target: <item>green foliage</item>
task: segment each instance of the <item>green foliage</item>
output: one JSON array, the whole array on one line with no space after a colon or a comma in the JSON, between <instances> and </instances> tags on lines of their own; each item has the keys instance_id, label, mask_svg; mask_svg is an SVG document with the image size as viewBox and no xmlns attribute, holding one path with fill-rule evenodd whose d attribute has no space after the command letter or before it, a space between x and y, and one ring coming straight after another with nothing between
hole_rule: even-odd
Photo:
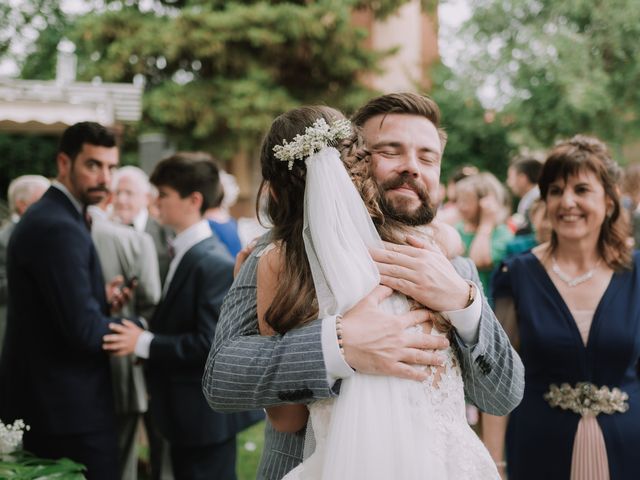
<instances>
[{"instance_id":1,"label":"green foliage","mask_svg":"<svg viewBox=\"0 0 640 480\"><path fill-rule=\"evenodd\" d=\"M442 178L443 182L458 167L468 164L474 165L481 170L490 171L500 178L505 178L509 161L514 151L514 146L509 137L508 117L503 114L485 110L472 88L456 80L451 71L442 65L432 70L432 78L436 87L430 95L438 104L442 113L442 123L448 135L442 166Z\"/></svg>"},{"instance_id":2,"label":"green foliage","mask_svg":"<svg viewBox=\"0 0 640 480\"><path fill-rule=\"evenodd\" d=\"M0 478L8 480L85 480L83 472L85 467L66 458L62 458L57 460L51 460L38 458L26 452L21 451L4 456L0 454Z\"/></svg>"},{"instance_id":3,"label":"green foliage","mask_svg":"<svg viewBox=\"0 0 640 480\"><path fill-rule=\"evenodd\" d=\"M20 55L25 48L34 57L34 61L43 67L40 71L35 71L28 66L26 74L35 79L52 78L55 70L55 48L60 38L60 33L65 27L66 21L58 0L28 0L30 1L7 2L0 2L0 57L4 56L12 58ZM30 39L37 37L35 43Z\"/></svg>"},{"instance_id":4,"label":"green foliage","mask_svg":"<svg viewBox=\"0 0 640 480\"><path fill-rule=\"evenodd\" d=\"M565 137L581 132L595 134L616 145L636 135L640 119L640 91L634 87L640 83L640 4L637 0L569 0L560 2L552 0L478 0L472 17L466 26L467 41L475 49L462 74L477 85L491 79L498 84L498 96L509 99L505 107L523 138L547 146L559 137Z\"/></svg>"},{"instance_id":5,"label":"green foliage","mask_svg":"<svg viewBox=\"0 0 640 480\"><path fill-rule=\"evenodd\" d=\"M183 1L166 10L141 11L137 5L93 13L79 19L68 35L77 45L80 78L88 81L97 75L106 81L132 81L136 75L144 76L146 83L143 130L164 129L180 148L208 149L222 158L228 158L241 149L251 151L275 116L296 105L307 103L324 103L350 111L372 94L359 80L364 73L374 70L384 54L371 52L364 47L366 31L352 27L351 14L356 2L340 0L318 0L311 2L288 2L244 1L222 2ZM387 13L392 5L401 5L404 1L358 2L374 7L379 15Z\"/></svg>"},{"instance_id":6,"label":"green foliage","mask_svg":"<svg viewBox=\"0 0 640 480\"><path fill-rule=\"evenodd\" d=\"M29 174L40 174L49 177L55 176L56 172L55 156L58 142L56 138L47 136L17 135L0 134L0 198L6 198L8 186L11 180L20 175Z\"/></svg>"}]
</instances>

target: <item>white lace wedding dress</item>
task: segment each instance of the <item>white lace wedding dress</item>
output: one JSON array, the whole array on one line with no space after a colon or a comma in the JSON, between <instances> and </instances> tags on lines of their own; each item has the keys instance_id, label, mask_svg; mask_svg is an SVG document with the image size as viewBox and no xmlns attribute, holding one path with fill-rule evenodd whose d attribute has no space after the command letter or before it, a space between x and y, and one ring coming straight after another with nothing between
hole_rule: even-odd
<instances>
[{"instance_id":1,"label":"white lace wedding dress","mask_svg":"<svg viewBox=\"0 0 640 480\"><path fill-rule=\"evenodd\" d=\"M426 480L494 480L500 478L494 463L482 443L466 422L463 384L459 364L452 348L441 352L445 359L444 367L428 367L432 373L425 382L356 373L342 382L339 396L335 399L318 401L309 406L315 449L301 464L286 475L283 480ZM305 245L313 275L321 317L345 312L373 289L379 282L378 270L368 253L368 247L381 247L382 243L360 198L340 160L336 149L326 148L307 160L307 179L305 197ZM409 310L409 303L404 295L395 293L381 304L382 308L389 312L401 313ZM412 331L419 332L420 327L413 327Z\"/></svg>"}]
</instances>

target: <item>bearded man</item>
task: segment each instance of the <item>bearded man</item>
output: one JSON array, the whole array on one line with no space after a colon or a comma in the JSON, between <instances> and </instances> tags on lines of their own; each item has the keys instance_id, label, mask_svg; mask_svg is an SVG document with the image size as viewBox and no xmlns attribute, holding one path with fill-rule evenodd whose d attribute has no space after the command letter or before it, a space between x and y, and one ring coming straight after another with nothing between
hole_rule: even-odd
<instances>
[{"instance_id":1,"label":"bearded man","mask_svg":"<svg viewBox=\"0 0 640 480\"><path fill-rule=\"evenodd\" d=\"M129 297L128 289L120 290L121 278L105 287L100 262L90 235L90 222L86 214L87 206L98 203L107 196L112 172L118 165L119 154L114 135L98 123L82 122L69 127L63 134L56 158L59 175L41 199L29 207L13 232L8 247L8 265L9 299L6 337L0 365L0 418L8 422L21 417L31 428L24 436L24 448L37 456L54 459L66 457L87 466L86 478L111 480L118 477L118 461L111 379L108 357L102 349L102 337L110 332L109 323L120 321L110 317Z\"/></svg>"},{"instance_id":2,"label":"bearded man","mask_svg":"<svg viewBox=\"0 0 640 480\"><path fill-rule=\"evenodd\" d=\"M256 311L256 271L258 259L255 252L248 257L225 300L203 380L204 393L213 409L228 412L291 403L308 403L337 395L341 381L355 371L420 380L426 379L426 372L411 365L439 365L440 359L435 351L449 346L445 337L432 335L405 335L405 329L411 324L407 317L384 314L379 305L385 295L377 288L342 317L342 354L338 345L335 317L321 318L281 335L267 337L259 335ZM390 245L387 249L371 251L380 271L381 283L410 297L431 310L441 312L455 328L454 343L463 372L466 396L483 411L496 415L505 415L517 406L524 392L524 374L522 364L483 296L476 269L470 260L459 258L449 261L440 250L412 238L409 245ZM380 192L384 214L411 225L429 224L435 214L429 195L437 191L446 135L440 127L440 111L432 99L415 94L402 93L386 95L373 99L356 112L351 121L361 129L370 160L370 173ZM305 432L278 433L267 423L264 448L258 479L280 479L302 460Z\"/></svg>"}]
</instances>

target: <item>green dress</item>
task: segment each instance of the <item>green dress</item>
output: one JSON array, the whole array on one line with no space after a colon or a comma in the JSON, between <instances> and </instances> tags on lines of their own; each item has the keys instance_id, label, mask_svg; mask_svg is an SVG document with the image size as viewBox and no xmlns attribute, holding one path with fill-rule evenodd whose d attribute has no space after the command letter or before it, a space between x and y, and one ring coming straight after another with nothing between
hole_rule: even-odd
<instances>
[{"instance_id":1,"label":"green dress","mask_svg":"<svg viewBox=\"0 0 640 480\"><path fill-rule=\"evenodd\" d=\"M493 229L491 237L491 255L494 267L486 269L479 269L479 277L481 281L486 298L492 300L491 285L491 275L495 266L499 265L506 255L508 243L512 240L513 234L506 225L500 224ZM456 230L458 231L465 246L464 256L468 256L471 243L475 237L475 232L465 232L463 222L459 222L456 226Z\"/></svg>"}]
</instances>

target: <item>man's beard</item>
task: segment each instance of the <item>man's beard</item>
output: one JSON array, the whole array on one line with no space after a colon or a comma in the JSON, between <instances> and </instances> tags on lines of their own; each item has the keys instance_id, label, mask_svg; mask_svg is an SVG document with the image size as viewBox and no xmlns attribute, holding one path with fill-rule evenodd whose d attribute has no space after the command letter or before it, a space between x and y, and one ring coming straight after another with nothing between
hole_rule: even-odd
<instances>
[{"instance_id":1,"label":"man's beard","mask_svg":"<svg viewBox=\"0 0 640 480\"><path fill-rule=\"evenodd\" d=\"M109 189L104 185L98 185L97 187L89 188L85 190L81 190L75 172L71 171L70 180L76 192L79 197L78 200L84 205L93 205L101 202L109 192ZM97 196L98 193L102 193L104 195Z\"/></svg>"},{"instance_id":2,"label":"man's beard","mask_svg":"<svg viewBox=\"0 0 640 480\"><path fill-rule=\"evenodd\" d=\"M435 209L431 202L428 191L410 175L405 173L378 184L379 196L379 205L385 217L389 217L409 226L416 226L428 224L432 221L435 215ZM399 198L394 201L387 198L387 191L405 185L413 189L420 201L420 205L416 208L411 210L409 206L411 200Z\"/></svg>"}]
</instances>

